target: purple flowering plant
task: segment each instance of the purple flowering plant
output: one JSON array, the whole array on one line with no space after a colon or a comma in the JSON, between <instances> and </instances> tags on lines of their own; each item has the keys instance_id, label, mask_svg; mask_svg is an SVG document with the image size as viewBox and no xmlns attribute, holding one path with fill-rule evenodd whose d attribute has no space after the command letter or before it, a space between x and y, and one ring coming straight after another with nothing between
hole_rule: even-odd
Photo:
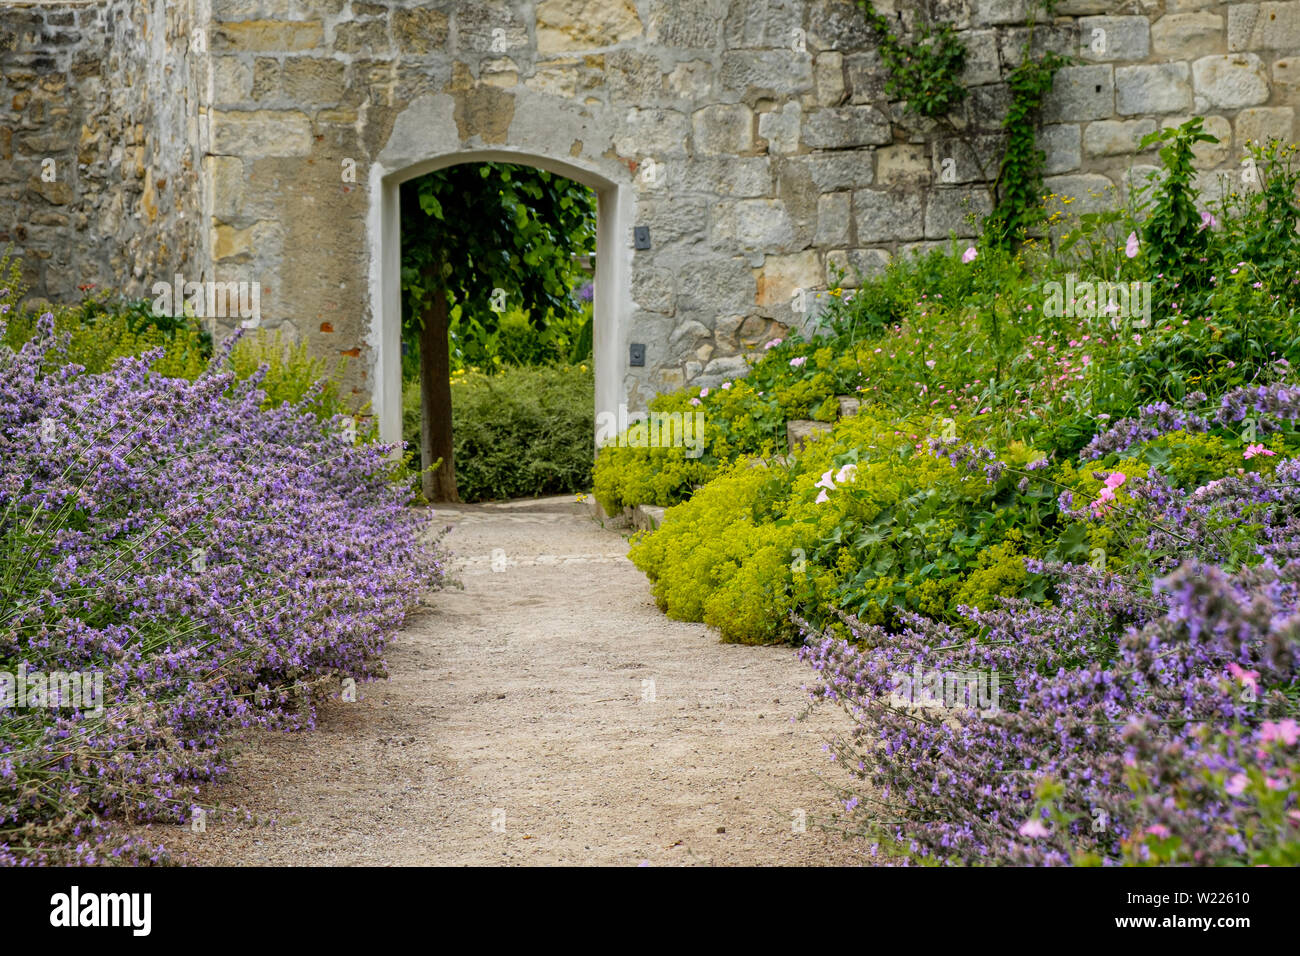
<instances>
[{"instance_id":1,"label":"purple flowering plant","mask_svg":"<svg viewBox=\"0 0 1300 956\"><path fill-rule=\"evenodd\" d=\"M1300 459L1292 455L1267 472L1234 471L1194 489L1173 486L1160 472L1133 478L1111 470L1090 503L1065 490L1059 506L1068 518L1130 529L1147 561L1125 565L1028 560L1027 569L1054 582L1051 602L1003 597L994 608L961 607L956 625L911 613L895 633L842 614L851 641L799 620L806 641L800 653L818 675L810 699L838 704L853 718L853 729L833 742L832 753L858 783L845 787L845 825L874 837L906 860L955 864L1296 863L1300 861L1300 704ZM936 712L897 699L898 676L917 669L993 673L1001 677L998 707L990 713L962 701ZM1254 415L1266 430L1293 419L1300 388L1280 386L1230 391L1213 414L1189 424L1234 424ZM1089 451L1115 453L1189 426L1188 415L1155 407L1097 437ZM974 472L1004 471L990 454L938 445L933 451Z\"/></svg>"},{"instance_id":2,"label":"purple flowering plant","mask_svg":"<svg viewBox=\"0 0 1300 956\"><path fill-rule=\"evenodd\" d=\"M21 349L0 348L0 673L50 675L46 695L0 698L0 864L81 863L158 858L164 849L121 836L119 822L185 822L198 805L199 784L226 771L224 743L238 727L312 728L321 695L339 696L340 683L384 677L383 649L423 591L443 585L445 568L431 520L411 510L388 446L357 440L355 424L338 414L324 420L310 411L311 397L264 410L258 374L240 382L226 367L227 348L196 381L165 377L149 369L159 352L119 360L104 374L86 374L79 366L62 363L49 315ZM95 707L58 698L55 673L99 674L104 694Z\"/></svg>"}]
</instances>

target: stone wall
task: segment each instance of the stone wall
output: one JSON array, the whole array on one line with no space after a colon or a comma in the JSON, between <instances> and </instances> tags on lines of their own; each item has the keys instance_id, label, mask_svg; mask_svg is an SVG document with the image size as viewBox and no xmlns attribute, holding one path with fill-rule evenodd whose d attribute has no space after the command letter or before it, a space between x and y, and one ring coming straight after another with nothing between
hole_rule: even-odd
<instances>
[{"instance_id":1,"label":"stone wall","mask_svg":"<svg viewBox=\"0 0 1300 956\"><path fill-rule=\"evenodd\" d=\"M196 0L178 3L150 0L69 0L62 2L0 2L0 244L22 258L24 279L32 296L58 301L76 300L85 285L143 296L157 278L201 269L201 202L197 192L198 96L203 77L187 54L195 23L205 23L209 11Z\"/></svg>"},{"instance_id":2,"label":"stone wall","mask_svg":"<svg viewBox=\"0 0 1300 956\"><path fill-rule=\"evenodd\" d=\"M61 16L125 17L126 2L96 4L57 3L20 15L45 18L41 42L18 41L31 76L14 87L6 60L6 97L47 83L76 90L66 120L27 111L0 113L25 163L48 147L70 151L93 119L120 102L176 133L181 115L200 117L175 156L202 156L202 186L182 188L147 147L151 122L135 118L143 133L101 125L98 149L145 150L124 183L102 178L93 201L76 189L60 204L43 195L29 173L4 173L5 228L28 221L29 249L47 249L50 261L93 260L96 275L167 276L169 259L147 238L175 230L172 252L223 280L244 279L261 284L263 325L280 326L326 357L350 356L349 381L359 395L376 395L391 366L394 232L390 198L400 180L459 159L512 158L565 171L601 190L606 256L597 277L597 366L634 410L658 390L715 383L742 373L761 342L802 321L796 291L825 289L843 269L876 272L893 255L972 235L968 217L988 213L1009 96L1003 77L1017 63L1026 34L1024 0L932 0L939 17L957 22L971 52L965 78L971 94L952 132L911 118L884 93L886 75L864 21L851 0L210 0L209 51L193 61L206 78L202 105L191 96L196 81L181 68L169 80L192 99L163 118L155 95L142 104L109 82L107 58L88 38L63 40ZM1208 0L1062 0L1055 20L1036 29L1035 44L1077 57L1060 75L1046 105L1040 142L1048 156L1048 190L1092 209L1156 161L1135 146L1147 131L1201 114L1222 143L1198 148L1207 187L1237 171L1246 139L1295 138L1295 108L1300 105L1300 1L1219 4ZM78 250L76 221L128 245ZM152 207L168 231L123 221ZM205 230L179 225L177 204L201 213ZM627 344L647 345L646 366L629 367ZM649 227L649 248L634 249L633 228ZM182 48L172 41L161 58L183 65ZM141 56L138 45L123 75L139 73ZM907 22L916 4L897 0Z\"/></svg>"}]
</instances>

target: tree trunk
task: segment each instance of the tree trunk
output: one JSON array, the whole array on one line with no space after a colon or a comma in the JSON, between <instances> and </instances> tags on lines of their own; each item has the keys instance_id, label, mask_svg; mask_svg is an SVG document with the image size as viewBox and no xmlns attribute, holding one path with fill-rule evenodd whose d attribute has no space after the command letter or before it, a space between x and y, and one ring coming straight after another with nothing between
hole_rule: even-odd
<instances>
[{"instance_id":1,"label":"tree trunk","mask_svg":"<svg viewBox=\"0 0 1300 956\"><path fill-rule=\"evenodd\" d=\"M459 502L454 470L449 345L449 309L445 293L439 289L433 296L433 305L425 312L419 339L421 392L421 437L422 489L425 498L432 502ZM442 462L434 472L426 470L439 458Z\"/></svg>"}]
</instances>

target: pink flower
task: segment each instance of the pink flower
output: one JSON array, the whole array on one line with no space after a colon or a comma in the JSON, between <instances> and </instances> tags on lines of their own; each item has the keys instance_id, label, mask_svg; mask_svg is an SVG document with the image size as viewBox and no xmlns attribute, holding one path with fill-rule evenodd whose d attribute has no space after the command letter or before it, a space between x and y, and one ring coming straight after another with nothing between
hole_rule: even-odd
<instances>
[{"instance_id":1,"label":"pink flower","mask_svg":"<svg viewBox=\"0 0 1300 956\"><path fill-rule=\"evenodd\" d=\"M730 381L722 383L721 388L724 390L729 390L733 384Z\"/></svg>"},{"instance_id":2,"label":"pink flower","mask_svg":"<svg viewBox=\"0 0 1300 956\"><path fill-rule=\"evenodd\" d=\"M709 393L709 389L707 387L701 388L699 397L704 398L702 397L706 397Z\"/></svg>"},{"instance_id":3,"label":"pink flower","mask_svg":"<svg viewBox=\"0 0 1300 956\"><path fill-rule=\"evenodd\" d=\"M694 406L698 406L701 404L701 400L697 397L695 397L690 399L690 403Z\"/></svg>"},{"instance_id":4,"label":"pink flower","mask_svg":"<svg viewBox=\"0 0 1300 956\"><path fill-rule=\"evenodd\" d=\"M1106 487L1113 490L1118 488L1124 484L1127 476L1119 472L1114 472L1107 477L1104 482Z\"/></svg>"},{"instance_id":5,"label":"pink flower","mask_svg":"<svg viewBox=\"0 0 1300 956\"><path fill-rule=\"evenodd\" d=\"M1215 228L1218 224L1217 218L1207 211L1202 211L1201 216L1202 228Z\"/></svg>"},{"instance_id":6,"label":"pink flower","mask_svg":"<svg viewBox=\"0 0 1300 956\"><path fill-rule=\"evenodd\" d=\"M1247 776L1243 773L1238 772L1228 779L1225 785L1225 789L1230 795L1239 796L1244 792L1249 782Z\"/></svg>"},{"instance_id":7,"label":"pink flower","mask_svg":"<svg viewBox=\"0 0 1300 956\"><path fill-rule=\"evenodd\" d=\"M1276 456L1275 452L1266 448L1261 444L1249 444L1243 454L1244 459L1248 460L1256 456Z\"/></svg>"},{"instance_id":8,"label":"pink flower","mask_svg":"<svg viewBox=\"0 0 1300 956\"><path fill-rule=\"evenodd\" d=\"M1147 834L1161 838L1166 838L1171 835L1168 828L1162 824L1154 824L1144 829Z\"/></svg>"},{"instance_id":9,"label":"pink flower","mask_svg":"<svg viewBox=\"0 0 1300 956\"><path fill-rule=\"evenodd\" d=\"M804 365L807 360L806 356L802 356L791 359L788 364L792 367L800 367Z\"/></svg>"},{"instance_id":10,"label":"pink flower","mask_svg":"<svg viewBox=\"0 0 1300 956\"><path fill-rule=\"evenodd\" d=\"M769 350L778 346L784 341L780 338L776 338L764 344L764 350Z\"/></svg>"},{"instance_id":11,"label":"pink flower","mask_svg":"<svg viewBox=\"0 0 1300 956\"><path fill-rule=\"evenodd\" d=\"M963 263L969 263L975 259L978 255L976 247L970 247L963 253L962 258Z\"/></svg>"},{"instance_id":12,"label":"pink flower","mask_svg":"<svg viewBox=\"0 0 1300 956\"><path fill-rule=\"evenodd\" d=\"M1245 670L1235 662L1231 662L1228 666L1229 672L1244 685L1254 688L1258 687L1259 672L1252 670Z\"/></svg>"},{"instance_id":13,"label":"pink flower","mask_svg":"<svg viewBox=\"0 0 1300 956\"><path fill-rule=\"evenodd\" d=\"M1125 252L1128 258L1132 259L1138 255L1140 245L1138 237L1135 230L1128 236L1125 247Z\"/></svg>"},{"instance_id":14,"label":"pink flower","mask_svg":"<svg viewBox=\"0 0 1300 956\"><path fill-rule=\"evenodd\" d=\"M1265 721L1261 729L1261 741L1267 743L1278 741L1289 747L1295 745L1300 736L1300 726L1295 719L1288 719L1276 722Z\"/></svg>"},{"instance_id":15,"label":"pink flower","mask_svg":"<svg viewBox=\"0 0 1300 956\"><path fill-rule=\"evenodd\" d=\"M1050 832L1045 826L1039 818L1032 818L1027 820L1019 827L1018 831L1020 835L1032 838L1043 838L1049 836Z\"/></svg>"},{"instance_id":16,"label":"pink flower","mask_svg":"<svg viewBox=\"0 0 1300 956\"><path fill-rule=\"evenodd\" d=\"M813 486L828 490L832 490L836 487L832 477L832 471L829 470L823 474L818 482Z\"/></svg>"},{"instance_id":17,"label":"pink flower","mask_svg":"<svg viewBox=\"0 0 1300 956\"><path fill-rule=\"evenodd\" d=\"M826 490L822 490L817 497L814 502L818 504L824 503L829 500Z\"/></svg>"}]
</instances>

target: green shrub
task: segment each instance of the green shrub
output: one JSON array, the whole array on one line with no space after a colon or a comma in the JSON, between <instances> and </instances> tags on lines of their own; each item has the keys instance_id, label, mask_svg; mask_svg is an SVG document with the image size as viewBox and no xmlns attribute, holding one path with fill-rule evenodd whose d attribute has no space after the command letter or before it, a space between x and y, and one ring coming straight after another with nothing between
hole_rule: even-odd
<instances>
[{"instance_id":1,"label":"green shrub","mask_svg":"<svg viewBox=\"0 0 1300 956\"><path fill-rule=\"evenodd\" d=\"M265 367L259 386L265 393L264 409L277 407L284 403L297 404L307 398L306 407L323 421L337 414L352 414L362 410L352 406L341 394L338 383L346 365L342 359L332 371L325 361L312 356L306 344L287 341L280 331L257 330L243 335L230 351L228 365L240 381L248 379Z\"/></svg>"},{"instance_id":2,"label":"green shrub","mask_svg":"<svg viewBox=\"0 0 1300 956\"><path fill-rule=\"evenodd\" d=\"M594 450L594 374L587 365L567 366L508 367L493 376L472 370L453 373L451 385L453 417L454 457L459 494L465 502L578 492L589 486ZM412 448L420 448L419 383L407 383L404 395L404 435Z\"/></svg>"},{"instance_id":3,"label":"green shrub","mask_svg":"<svg viewBox=\"0 0 1300 956\"><path fill-rule=\"evenodd\" d=\"M192 319L153 316L148 300L111 299L105 292L93 293L88 288L82 302L75 306L55 306L48 308L53 315L56 335L67 335L66 351L59 349L49 361L81 365L90 373L103 373L119 358L138 355L156 348L164 350L152 367L163 375L194 380L206 366L212 354L211 337ZM19 277L18 263L0 254L0 321L6 326L0 344L18 349L34 335L39 318L46 310L46 306L30 306L22 302L23 289Z\"/></svg>"}]
</instances>

